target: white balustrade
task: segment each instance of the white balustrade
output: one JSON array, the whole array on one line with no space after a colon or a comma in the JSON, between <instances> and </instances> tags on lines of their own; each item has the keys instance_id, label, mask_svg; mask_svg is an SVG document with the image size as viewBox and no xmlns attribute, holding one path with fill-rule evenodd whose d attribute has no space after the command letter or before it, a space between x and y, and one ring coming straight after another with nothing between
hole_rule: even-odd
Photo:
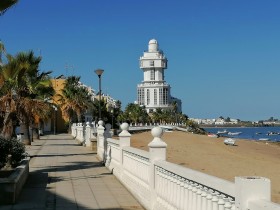
<instances>
[{"instance_id":1,"label":"white balustrade","mask_svg":"<svg viewBox=\"0 0 280 210\"><path fill-rule=\"evenodd\" d=\"M161 140L162 130L159 126L152 130L153 141L149 144L149 152L130 147L130 137L129 128L127 123L121 126L122 131L119 136L119 140L111 139L108 133L104 134L103 122L99 122L97 130L98 146L98 153L106 162L106 166L110 169L141 203L147 210L248 210L280 210L280 205L271 202L270 185L270 180L260 177L237 177L234 183L168 162L166 160L166 144ZM88 122L86 128L80 123L72 125L71 134L79 140L87 139L92 137L94 127L89 128Z\"/></svg>"}]
</instances>

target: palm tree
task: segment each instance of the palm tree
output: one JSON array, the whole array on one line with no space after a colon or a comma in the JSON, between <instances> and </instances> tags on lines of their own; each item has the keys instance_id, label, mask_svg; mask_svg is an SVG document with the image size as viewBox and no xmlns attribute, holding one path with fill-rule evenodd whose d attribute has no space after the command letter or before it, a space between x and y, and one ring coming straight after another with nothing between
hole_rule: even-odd
<instances>
[{"instance_id":1,"label":"palm tree","mask_svg":"<svg viewBox=\"0 0 280 210\"><path fill-rule=\"evenodd\" d=\"M175 119L176 124L178 120L178 106L176 101L173 101L171 105L172 107L172 112L174 113Z\"/></svg>"},{"instance_id":2,"label":"palm tree","mask_svg":"<svg viewBox=\"0 0 280 210\"><path fill-rule=\"evenodd\" d=\"M4 44L0 41L0 67L3 66L3 57L2 59L3 55L7 57L7 56Z\"/></svg>"},{"instance_id":3,"label":"palm tree","mask_svg":"<svg viewBox=\"0 0 280 210\"><path fill-rule=\"evenodd\" d=\"M66 79L65 85L63 89L61 94L58 94L59 99L58 102L61 107L63 113L65 117L67 117L69 121L69 127L73 121L75 116L77 117L78 122L82 122L82 114L88 109L92 107L91 95L89 95L89 93L86 88L80 85L80 77L72 76L71 76Z\"/></svg>"},{"instance_id":4,"label":"palm tree","mask_svg":"<svg viewBox=\"0 0 280 210\"><path fill-rule=\"evenodd\" d=\"M15 5L18 1L19 0L1 0L0 3L0 16L4 14L8 9Z\"/></svg>"},{"instance_id":5,"label":"palm tree","mask_svg":"<svg viewBox=\"0 0 280 210\"><path fill-rule=\"evenodd\" d=\"M161 108L157 108L155 112L153 112L152 117L152 118L154 122L158 122L161 123L162 122L162 118L163 112Z\"/></svg>"},{"instance_id":6,"label":"palm tree","mask_svg":"<svg viewBox=\"0 0 280 210\"><path fill-rule=\"evenodd\" d=\"M145 107L143 107L137 104L129 103L125 109L125 116L127 116L128 120L135 123L141 122L142 123L149 122L150 120L150 118L145 109Z\"/></svg>"},{"instance_id":7,"label":"palm tree","mask_svg":"<svg viewBox=\"0 0 280 210\"><path fill-rule=\"evenodd\" d=\"M35 110L34 108L32 111L32 131L35 131L35 138L39 140L39 130L42 121L46 121L51 115L51 111L53 106L53 104L48 102L46 99L53 97L54 93L54 89L52 85L49 75L53 72L49 71L48 72L44 72L35 74L34 75L30 75L30 81L28 87L30 92L30 96L32 100L37 100L38 103Z\"/></svg>"},{"instance_id":8,"label":"palm tree","mask_svg":"<svg viewBox=\"0 0 280 210\"><path fill-rule=\"evenodd\" d=\"M51 94L51 92L46 93L47 91L51 91L50 86L50 82L48 79L48 75L50 72L40 74L38 68L42 57L36 57L32 51L25 53L19 53L14 57L10 57L8 63L3 66L0 72L0 76L4 81L1 86L0 103L2 110L5 114L4 119L4 126L1 134L7 138L11 138L14 130L13 123L15 119L19 120L21 126L21 130L24 134L22 141L27 144L31 144L30 138L29 127L34 120L36 115L39 116L47 110L49 109L49 105L42 99L42 93L47 94Z\"/></svg>"}]
</instances>

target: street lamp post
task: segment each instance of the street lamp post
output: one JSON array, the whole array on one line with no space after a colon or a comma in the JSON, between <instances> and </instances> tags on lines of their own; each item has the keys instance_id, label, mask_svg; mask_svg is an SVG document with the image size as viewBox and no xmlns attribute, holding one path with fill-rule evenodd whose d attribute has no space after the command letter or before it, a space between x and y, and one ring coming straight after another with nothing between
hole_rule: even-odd
<instances>
[{"instance_id":1,"label":"street lamp post","mask_svg":"<svg viewBox=\"0 0 280 210\"><path fill-rule=\"evenodd\" d=\"M57 122L57 107L53 105L54 111L54 135L56 135L56 131L57 129L56 126L57 128L56 122L57 124L56 120Z\"/></svg>"},{"instance_id":2,"label":"street lamp post","mask_svg":"<svg viewBox=\"0 0 280 210\"><path fill-rule=\"evenodd\" d=\"M99 120L101 120L101 75L103 74L104 70L102 69L96 69L95 72L97 75L99 79Z\"/></svg>"},{"instance_id":3,"label":"street lamp post","mask_svg":"<svg viewBox=\"0 0 280 210\"><path fill-rule=\"evenodd\" d=\"M112 108L111 112L112 116L112 130L113 128L113 122L114 114L114 110Z\"/></svg>"}]
</instances>

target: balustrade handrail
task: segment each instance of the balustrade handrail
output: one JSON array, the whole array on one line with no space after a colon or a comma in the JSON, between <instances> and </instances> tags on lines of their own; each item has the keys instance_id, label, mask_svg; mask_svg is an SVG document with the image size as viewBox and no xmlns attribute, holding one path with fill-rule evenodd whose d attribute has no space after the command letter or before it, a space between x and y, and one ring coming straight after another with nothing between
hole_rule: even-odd
<instances>
[{"instance_id":1,"label":"balustrade handrail","mask_svg":"<svg viewBox=\"0 0 280 210\"><path fill-rule=\"evenodd\" d=\"M121 144L118 142L120 141L115 139L109 138L107 138L107 142L110 143L117 145Z\"/></svg>"},{"instance_id":2,"label":"balustrade handrail","mask_svg":"<svg viewBox=\"0 0 280 210\"><path fill-rule=\"evenodd\" d=\"M142 159L147 159L145 160L149 161L149 152L136 148L130 147L124 147L123 150L133 154L137 156L142 157Z\"/></svg>"},{"instance_id":3,"label":"balustrade handrail","mask_svg":"<svg viewBox=\"0 0 280 210\"><path fill-rule=\"evenodd\" d=\"M99 121L97 140L97 154L106 164L106 165L134 195L146 209L167 209L202 210L206 209L221 210L245 209L256 210L280 210L280 205L275 203L271 202L271 197L270 180L262 177L235 177L235 183L185 167L166 161L166 144L160 138L164 131L159 127L154 127L151 133L154 138L149 145L149 152L136 148L130 147L130 136L128 124L121 126L122 132L119 136L119 140L111 138L108 134L104 133L104 127L102 127L102 121ZM81 124L75 124L71 134L78 140L84 140L83 136L89 137L85 133L91 131Z\"/></svg>"},{"instance_id":4,"label":"balustrade handrail","mask_svg":"<svg viewBox=\"0 0 280 210\"><path fill-rule=\"evenodd\" d=\"M233 198L235 197L235 190L234 183L223 179L206 174L192 169L188 168L175 164L165 161L157 161L156 160L155 165L175 174L181 177L194 182L202 185L208 188L210 188L216 191L218 191L229 196Z\"/></svg>"}]
</instances>

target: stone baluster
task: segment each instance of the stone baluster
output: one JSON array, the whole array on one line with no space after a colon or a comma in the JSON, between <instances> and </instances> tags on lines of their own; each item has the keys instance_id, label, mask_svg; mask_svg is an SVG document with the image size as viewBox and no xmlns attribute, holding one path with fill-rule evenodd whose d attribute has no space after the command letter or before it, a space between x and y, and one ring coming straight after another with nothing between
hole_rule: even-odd
<instances>
[{"instance_id":1,"label":"stone baluster","mask_svg":"<svg viewBox=\"0 0 280 210\"><path fill-rule=\"evenodd\" d=\"M225 201L224 209L227 210L231 210L232 205L231 204L230 200L227 198Z\"/></svg>"},{"instance_id":2,"label":"stone baluster","mask_svg":"<svg viewBox=\"0 0 280 210\"><path fill-rule=\"evenodd\" d=\"M218 210L218 201L217 192L214 192L212 195L212 210Z\"/></svg>"},{"instance_id":3,"label":"stone baluster","mask_svg":"<svg viewBox=\"0 0 280 210\"><path fill-rule=\"evenodd\" d=\"M201 188L202 190L202 186L200 184L197 188L197 201L196 208L197 210L201 210L202 200L202 195L201 197L202 192Z\"/></svg>"},{"instance_id":4,"label":"stone baluster","mask_svg":"<svg viewBox=\"0 0 280 210\"><path fill-rule=\"evenodd\" d=\"M175 190L176 202L175 206L178 210L180 206L180 177L177 175L174 176L175 180Z\"/></svg>"},{"instance_id":5,"label":"stone baluster","mask_svg":"<svg viewBox=\"0 0 280 210\"><path fill-rule=\"evenodd\" d=\"M103 122L101 119L98 123L97 134L97 154L101 160L102 161L104 161L104 130L105 128L103 126Z\"/></svg>"},{"instance_id":6,"label":"stone baluster","mask_svg":"<svg viewBox=\"0 0 280 210\"><path fill-rule=\"evenodd\" d=\"M90 131L90 138L91 146L91 150L97 152L97 139L95 135L94 134L96 131L95 124L93 121L92 124Z\"/></svg>"},{"instance_id":7,"label":"stone baluster","mask_svg":"<svg viewBox=\"0 0 280 210\"><path fill-rule=\"evenodd\" d=\"M207 208L207 198L206 200L207 192L206 194L207 188L204 187L202 190L201 197L201 209L203 210Z\"/></svg>"},{"instance_id":8,"label":"stone baluster","mask_svg":"<svg viewBox=\"0 0 280 210\"><path fill-rule=\"evenodd\" d=\"M172 206L175 207L177 206L177 202L176 204L177 200L177 181L175 177L177 176L174 174L173 173L171 177L173 178L171 179L172 185Z\"/></svg>"},{"instance_id":9,"label":"stone baluster","mask_svg":"<svg viewBox=\"0 0 280 210\"><path fill-rule=\"evenodd\" d=\"M190 181L186 180L184 182L184 208L182 208L188 210L188 203L189 191L188 193L189 182Z\"/></svg>"},{"instance_id":10,"label":"stone baluster","mask_svg":"<svg viewBox=\"0 0 280 210\"><path fill-rule=\"evenodd\" d=\"M158 197L162 198L161 190L163 185L162 180L161 169L157 167L155 167L155 177L156 175L155 182L155 188L157 195L157 199Z\"/></svg>"},{"instance_id":11,"label":"stone baluster","mask_svg":"<svg viewBox=\"0 0 280 210\"><path fill-rule=\"evenodd\" d=\"M166 173L168 173L164 170L163 169L161 174L162 176L162 183L161 194L161 198L165 201L167 201L168 191L168 184L167 177ZM163 204L166 209L167 207L166 202L163 203L165 204Z\"/></svg>"},{"instance_id":12,"label":"stone baluster","mask_svg":"<svg viewBox=\"0 0 280 210\"><path fill-rule=\"evenodd\" d=\"M167 179L167 187L168 191L167 189L168 192L166 198L166 200L170 206L172 202L172 183L171 179L172 181L171 173L169 172L168 171L166 175Z\"/></svg>"},{"instance_id":13,"label":"stone baluster","mask_svg":"<svg viewBox=\"0 0 280 210\"><path fill-rule=\"evenodd\" d=\"M171 173L167 171L166 170L165 177L166 175L167 190L165 197L166 204L166 208L169 209L170 209L171 197L171 179L170 175Z\"/></svg>"},{"instance_id":14,"label":"stone baluster","mask_svg":"<svg viewBox=\"0 0 280 210\"><path fill-rule=\"evenodd\" d=\"M162 182L161 191L160 190L161 194L162 201L161 205L162 203L162 208L167 209L166 201L167 199L167 188L166 190L167 182L166 171L164 170L161 171Z\"/></svg>"},{"instance_id":15,"label":"stone baluster","mask_svg":"<svg viewBox=\"0 0 280 210\"><path fill-rule=\"evenodd\" d=\"M184 187L185 179L184 178L180 178L180 209L184 209L184 204L185 194Z\"/></svg>"},{"instance_id":16,"label":"stone baluster","mask_svg":"<svg viewBox=\"0 0 280 210\"><path fill-rule=\"evenodd\" d=\"M192 210L196 210L197 198L197 184L195 183L193 184L192 193Z\"/></svg>"},{"instance_id":17,"label":"stone baluster","mask_svg":"<svg viewBox=\"0 0 280 210\"><path fill-rule=\"evenodd\" d=\"M231 210L235 210L236 209L235 204L236 203L232 200L231 199L231 203L232 207L231 205Z\"/></svg>"},{"instance_id":18,"label":"stone baluster","mask_svg":"<svg viewBox=\"0 0 280 210\"><path fill-rule=\"evenodd\" d=\"M85 135L85 143L84 143L86 147L90 147L91 145L90 137L91 135L90 136L91 130L90 123L88 122L86 122L86 125L85 132L86 130Z\"/></svg>"},{"instance_id":19,"label":"stone baluster","mask_svg":"<svg viewBox=\"0 0 280 210\"><path fill-rule=\"evenodd\" d=\"M176 190L178 190L177 186L178 188L177 181L177 175L176 175L172 173L172 191L173 195L172 204L172 209L178 209L177 203L178 201L178 191Z\"/></svg>"},{"instance_id":20,"label":"stone baluster","mask_svg":"<svg viewBox=\"0 0 280 210\"><path fill-rule=\"evenodd\" d=\"M210 188L207 192L207 197L206 195L207 203L207 210L212 210L212 192L213 192Z\"/></svg>"},{"instance_id":21,"label":"stone baluster","mask_svg":"<svg viewBox=\"0 0 280 210\"><path fill-rule=\"evenodd\" d=\"M223 195L219 195L221 196L218 196L218 210L225 210L225 199Z\"/></svg>"},{"instance_id":22,"label":"stone baluster","mask_svg":"<svg viewBox=\"0 0 280 210\"><path fill-rule=\"evenodd\" d=\"M193 184L190 180L188 188L188 210L193 210L192 205L192 201L193 193L192 192Z\"/></svg>"}]
</instances>

